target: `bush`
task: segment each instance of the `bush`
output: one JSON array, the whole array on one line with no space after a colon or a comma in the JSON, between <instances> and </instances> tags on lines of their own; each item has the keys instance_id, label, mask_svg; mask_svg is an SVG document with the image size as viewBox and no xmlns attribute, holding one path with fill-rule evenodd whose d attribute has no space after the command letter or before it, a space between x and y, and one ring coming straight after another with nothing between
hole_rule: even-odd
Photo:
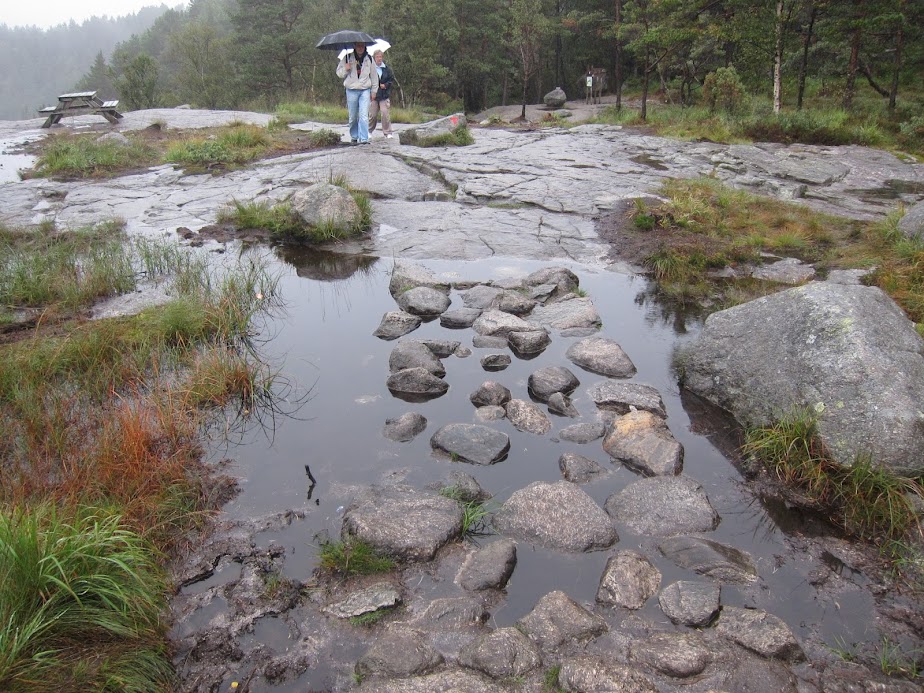
<instances>
[{"instance_id":1,"label":"bush","mask_svg":"<svg viewBox=\"0 0 924 693\"><path fill-rule=\"evenodd\" d=\"M718 108L733 113L740 109L744 100L744 87L737 73L733 67L719 68L714 72L707 75L704 82L703 93L710 110L714 112Z\"/></svg>"},{"instance_id":2,"label":"bush","mask_svg":"<svg viewBox=\"0 0 924 693\"><path fill-rule=\"evenodd\" d=\"M900 133L899 138L900 142L905 146L916 148L924 147L924 115L919 115L900 123L899 128Z\"/></svg>"}]
</instances>

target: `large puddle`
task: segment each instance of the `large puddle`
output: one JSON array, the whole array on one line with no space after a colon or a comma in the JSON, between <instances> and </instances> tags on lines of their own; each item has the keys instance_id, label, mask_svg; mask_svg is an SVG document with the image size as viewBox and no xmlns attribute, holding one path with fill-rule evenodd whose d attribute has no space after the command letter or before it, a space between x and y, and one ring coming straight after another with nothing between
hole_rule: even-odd
<instances>
[{"instance_id":1,"label":"large puddle","mask_svg":"<svg viewBox=\"0 0 924 693\"><path fill-rule=\"evenodd\" d=\"M499 507L513 492L536 480L559 481L558 458L566 451L578 452L616 470L612 475L582 487L602 505L608 496L638 478L632 471L612 465L599 440L586 445L558 442L554 435L564 426L596 419L595 407L585 390L603 378L578 369L563 356L573 339L553 335L552 345L536 359L518 360L501 373L488 373L480 368L480 356L498 351L472 348L472 330L449 331L433 320L408 337L460 340L474 352L469 358L446 357L448 394L423 404L409 404L392 396L386 388L389 354L397 342L382 341L372 336L384 312L397 309L387 287L392 260L276 249L274 263L283 276L280 287L287 308L262 327L262 353L299 387L279 408L284 409L300 395L308 398L294 416L263 414L263 426L252 427L231 446L213 450L213 457L231 457L243 492L224 509L232 517L247 518L290 509L304 509L308 518L281 531L258 535L258 543L280 542L287 548L286 573L307 581L315 565L318 535L339 535L341 513L358 488L387 479L398 479L419 487L443 478L454 464L476 477ZM723 521L710 537L751 552L762 578L757 587L722 586L722 604L761 608L784 619L799 637L813 636L830 644L877 641L871 598L859 582L833 596L823 594L809 582L818 562L796 553L770 513L745 490L741 475L687 412L669 367L673 347L695 335L699 326L652 300L647 281L641 277L571 266L603 319L601 334L617 340L639 369L633 381L657 387L665 402L670 430L685 448L685 474L701 481ZM511 436L511 449L507 460L489 467L455 463L432 455L429 438L444 423L474 421L469 395L483 380L495 379L525 400L527 377L539 367L567 364L582 381L572 400L583 416L578 420L553 417L553 431L544 437L521 432L504 420L491 423ZM520 542L516 569L508 586L506 600L492 610L492 626L513 625L546 593L560 588L580 602L592 603L609 551L575 555L537 549ZM433 272L461 280L486 280L519 277L552 263L496 259L473 262L420 262ZM663 574L662 585L697 577L660 556L655 541L619 527L620 541L613 549L641 548ZM428 419L427 429L410 443L396 443L382 437L383 422L408 411L418 411ZM412 588L420 595L441 596L446 587L433 575L424 574ZM306 673L299 682L324 687L327 674L318 669ZM667 621L652 598L641 614L659 623ZM452 291L453 308L461 306L458 292ZM317 484L312 486L304 467L308 465Z\"/></svg>"}]
</instances>

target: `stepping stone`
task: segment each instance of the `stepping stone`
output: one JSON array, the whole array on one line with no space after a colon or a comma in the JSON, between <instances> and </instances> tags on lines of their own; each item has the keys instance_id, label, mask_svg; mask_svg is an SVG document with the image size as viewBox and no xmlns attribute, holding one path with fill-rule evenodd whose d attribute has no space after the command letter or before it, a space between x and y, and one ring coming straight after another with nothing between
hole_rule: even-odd
<instances>
[{"instance_id":1,"label":"stepping stone","mask_svg":"<svg viewBox=\"0 0 924 693\"><path fill-rule=\"evenodd\" d=\"M538 306L533 310L529 317L531 323L563 332L574 329L598 329L602 324L602 320L591 299L572 294L554 302Z\"/></svg>"},{"instance_id":2,"label":"stepping stone","mask_svg":"<svg viewBox=\"0 0 924 693\"><path fill-rule=\"evenodd\" d=\"M537 646L525 635L516 628L506 627L497 630L478 638L461 649L458 660L461 665L481 672L495 679L521 676L539 667L542 662Z\"/></svg>"},{"instance_id":3,"label":"stepping stone","mask_svg":"<svg viewBox=\"0 0 924 693\"><path fill-rule=\"evenodd\" d=\"M470 552L466 557L456 577L456 582L464 589L471 591L477 591L489 589L504 589L516 565L516 544L510 539L499 539L479 549Z\"/></svg>"},{"instance_id":4,"label":"stepping stone","mask_svg":"<svg viewBox=\"0 0 924 693\"><path fill-rule=\"evenodd\" d=\"M661 580L661 574L646 557L636 551L628 550L619 552L609 558L599 584L596 599L599 603L634 610L642 608L649 599L658 592Z\"/></svg>"},{"instance_id":5,"label":"stepping stone","mask_svg":"<svg viewBox=\"0 0 924 693\"><path fill-rule=\"evenodd\" d=\"M401 595L391 583L379 583L354 592L344 599L322 608L323 612L341 619L350 618L377 611L381 609L395 606L402 601Z\"/></svg>"},{"instance_id":6,"label":"stepping stone","mask_svg":"<svg viewBox=\"0 0 924 693\"><path fill-rule=\"evenodd\" d=\"M409 290L416 287L424 286L439 290L447 295L451 286L447 283L439 280L434 274L424 267L416 264L403 261L397 261L392 271L389 286L389 293L395 298Z\"/></svg>"},{"instance_id":7,"label":"stepping stone","mask_svg":"<svg viewBox=\"0 0 924 693\"><path fill-rule=\"evenodd\" d=\"M614 412L621 415L628 414L633 408L650 412L662 418L667 416L664 404L659 392L653 387L644 384L606 380L594 384L588 390L589 395L599 409Z\"/></svg>"},{"instance_id":8,"label":"stepping stone","mask_svg":"<svg viewBox=\"0 0 924 693\"><path fill-rule=\"evenodd\" d=\"M511 398L510 390L501 384L495 381L484 381L477 390L470 395L470 400L475 407L492 406L504 406Z\"/></svg>"},{"instance_id":9,"label":"stepping stone","mask_svg":"<svg viewBox=\"0 0 924 693\"><path fill-rule=\"evenodd\" d=\"M528 331L520 331L510 332L507 337L507 340L511 350L521 358L529 358L542 353L551 342L549 334L544 330L532 330Z\"/></svg>"},{"instance_id":10,"label":"stepping stone","mask_svg":"<svg viewBox=\"0 0 924 693\"><path fill-rule=\"evenodd\" d=\"M519 399L513 399L505 404L506 416L518 430L539 435L543 435L551 429L551 422L543 411L533 403Z\"/></svg>"},{"instance_id":11,"label":"stepping stone","mask_svg":"<svg viewBox=\"0 0 924 693\"><path fill-rule=\"evenodd\" d=\"M700 637L692 634L670 633L657 633L643 640L631 640L629 648L629 658L631 662L643 664L675 678L686 678L700 674L713 661L713 655Z\"/></svg>"},{"instance_id":12,"label":"stepping stone","mask_svg":"<svg viewBox=\"0 0 924 693\"><path fill-rule=\"evenodd\" d=\"M589 371L610 377L627 378L636 374L636 367L618 344L609 338L601 337L588 337L572 345L566 352L566 357L577 365Z\"/></svg>"},{"instance_id":13,"label":"stepping stone","mask_svg":"<svg viewBox=\"0 0 924 693\"><path fill-rule=\"evenodd\" d=\"M608 630L606 622L600 617L581 606L562 591L553 591L543 596L529 613L517 621L517 625L535 642L544 650L554 649L572 640L587 640L602 634Z\"/></svg>"},{"instance_id":14,"label":"stepping stone","mask_svg":"<svg viewBox=\"0 0 924 693\"><path fill-rule=\"evenodd\" d=\"M451 302L449 297L443 292L437 289L422 286L413 288L397 296L396 300L400 308L405 312L424 317L435 317L447 310Z\"/></svg>"},{"instance_id":15,"label":"stepping stone","mask_svg":"<svg viewBox=\"0 0 924 693\"><path fill-rule=\"evenodd\" d=\"M558 679L558 686L565 690L580 693L656 693L658 690L650 680L636 669L600 657L580 656L567 658L562 664Z\"/></svg>"},{"instance_id":16,"label":"stepping stone","mask_svg":"<svg viewBox=\"0 0 924 693\"><path fill-rule=\"evenodd\" d=\"M534 544L564 551L581 552L604 549L618 541L618 536L611 520L589 495L573 484L563 481L553 483L535 482L513 493L493 518L492 523L497 531Z\"/></svg>"},{"instance_id":17,"label":"stepping stone","mask_svg":"<svg viewBox=\"0 0 924 693\"><path fill-rule=\"evenodd\" d=\"M539 369L530 374L527 384L529 394L535 399L541 402L548 402L550 396L558 392L568 396L581 384L578 379L568 368L557 366L552 366Z\"/></svg>"},{"instance_id":18,"label":"stepping stone","mask_svg":"<svg viewBox=\"0 0 924 693\"><path fill-rule=\"evenodd\" d=\"M392 374L403 370L415 368L423 368L436 377L443 378L446 373L445 367L441 361L424 342L413 340L403 340L394 347L389 357L389 369Z\"/></svg>"},{"instance_id":19,"label":"stepping stone","mask_svg":"<svg viewBox=\"0 0 924 693\"><path fill-rule=\"evenodd\" d=\"M601 475L607 474L608 470L603 467L593 460L575 453L563 453L559 460L559 467L565 480L574 483L584 483L593 479Z\"/></svg>"},{"instance_id":20,"label":"stepping stone","mask_svg":"<svg viewBox=\"0 0 924 693\"><path fill-rule=\"evenodd\" d=\"M578 424L564 428L559 433L559 439L580 444L585 444L603 437L606 431L606 426L601 423L588 423L584 424Z\"/></svg>"},{"instance_id":21,"label":"stepping stone","mask_svg":"<svg viewBox=\"0 0 924 693\"><path fill-rule=\"evenodd\" d=\"M664 589L659 596L659 604L663 613L674 623L691 627L704 627L709 625L718 613L720 602L720 589L718 585L687 581L677 581Z\"/></svg>"},{"instance_id":22,"label":"stepping stone","mask_svg":"<svg viewBox=\"0 0 924 693\"><path fill-rule=\"evenodd\" d=\"M755 581L759 575L749 555L733 547L706 539L686 536L668 539L659 544L659 551L677 565L714 579L722 583L745 584Z\"/></svg>"},{"instance_id":23,"label":"stepping stone","mask_svg":"<svg viewBox=\"0 0 924 693\"><path fill-rule=\"evenodd\" d=\"M415 412L407 412L399 417L392 419L387 419L383 431L384 437L397 442L407 442L411 440L424 430L427 424L427 419L420 414Z\"/></svg>"},{"instance_id":24,"label":"stepping stone","mask_svg":"<svg viewBox=\"0 0 924 693\"><path fill-rule=\"evenodd\" d=\"M522 332L535 330L534 326L522 319L513 315L496 310L486 310L473 324L473 328L480 336L502 337L505 341L511 332Z\"/></svg>"},{"instance_id":25,"label":"stepping stone","mask_svg":"<svg viewBox=\"0 0 924 693\"><path fill-rule=\"evenodd\" d=\"M484 370L489 371L500 371L506 369L511 363L511 357L506 354L490 354L481 358L481 365Z\"/></svg>"},{"instance_id":26,"label":"stepping stone","mask_svg":"<svg viewBox=\"0 0 924 693\"><path fill-rule=\"evenodd\" d=\"M425 634L421 631L402 628L387 631L384 635L378 635L364 655L356 662L355 671L359 677L381 676L406 677L429 673L443 663L443 657L429 643Z\"/></svg>"},{"instance_id":27,"label":"stepping stone","mask_svg":"<svg viewBox=\"0 0 924 693\"><path fill-rule=\"evenodd\" d=\"M683 464L683 447L673 436L662 418L647 411L633 411L614 420L606 439L603 443L603 447L612 458L647 476L677 475L681 472Z\"/></svg>"},{"instance_id":28,"label":"stepping stone","mask_svg":"<svg viewBox=\"0 0 924 693\"><path fill-rule=\"evenodd\" d=\"M649 536L666 537L689 532L701 532L712 531L718 526L719 517L709 501L700 483L690 478L682 477L656 477L638 480L608 498L604 507L612 518L627 526L636 534Z\"/></svg>"},{"instance_id":29,"label":"stepping stone","mask_svg":"<svg viewBox=\"0 0 924 693\"><path fill-rule=\"evenodd\" d=\"M440 397L448 391L449 385L445 381L429 372L426 368L418 367L399 371L389 376L386 382L387 387L393 396L408 402L421 402Z\"/></svg>"},{"instance_id":30,"label":"stepping stone","mask_svg":"<svg viewBox=\"0 0 924 693\"><path fill-rule=\"evenodd\" d=\"M510 447L509 437L504 433L483 425L457 423L444 425L431 437L431 448L441 451L460 461L482 465L490 465L502 461L506 457Z\"/></svg>"},{"instance_id":31,"label":"stepping stone","mask_svg":"<svg viewBox=\"0 0 924 693\"><path fill-rule=\"evenodd\" d=\"M431 560L439 548L461 535L463 510L457 501L426 491L404 486L393 486L384 488L371 488L354 500L343 514L343 536L353 536L369 544L377 551L401 560Z\"/></svg>"},{"instance_id":32,"label":"stepping stone","mask_svg":"<svg viewBox=\"0 0 924 693\"><path fill-rule=\"evenodd\" d=\"M805 657L804 652L790 629L780 618L761 610L726 606L722 609L716 629L719 634L764 657L794 662L803 661Z\"/></svg>"},{"instance_id":33,"label":"stepping stone","mask_svg":"<svg viewBox=\"0 0 924 693\"><path fill-rule=\"evenodd\" d=\"M392 340L398 338L415 330L421 325L422 321L420 317L411 314L403 311L389 311L384 314L379 326L372 334L384 340Z\"/></svg>"},{"instance_id":34,"label":"stepping stone","mask_svg":"<svg viewBox=\"0 0 924 693\"><path fill-rule=\"evenodd\" d=\"M481 314L482 310L473 308L457 308L459 309L448 310L440 315L439 320L442 327L449 329L466 329L471 327L475 321Z\"/></svg>"}]
</instances>

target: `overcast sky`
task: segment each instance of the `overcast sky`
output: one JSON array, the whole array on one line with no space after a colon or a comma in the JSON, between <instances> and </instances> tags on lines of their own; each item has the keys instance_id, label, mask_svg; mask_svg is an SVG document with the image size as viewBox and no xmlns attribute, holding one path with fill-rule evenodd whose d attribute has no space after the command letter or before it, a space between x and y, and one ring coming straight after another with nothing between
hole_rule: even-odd
<instances>
[{"instance_id":1,"label":"overcast sky","mask_svg":"<svg viewBox=\"0 0 924 693\"><path fill-rule=\"evenodd\" d=\"M68 22L72 19L78 23L93 16L102 16L117 17L135 13L144 6L157 6L163 3L171 7L186 4L181 0L6 0L0 0L0 24L5 24L11 27L20 26L37 26L45 28Z\"/></svg>"}]
</instances>

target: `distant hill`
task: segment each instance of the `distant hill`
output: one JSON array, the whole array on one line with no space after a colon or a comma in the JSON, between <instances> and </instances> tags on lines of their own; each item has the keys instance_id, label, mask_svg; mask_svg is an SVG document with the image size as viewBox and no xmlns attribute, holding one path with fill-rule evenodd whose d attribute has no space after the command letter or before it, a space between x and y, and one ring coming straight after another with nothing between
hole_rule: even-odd
<instances>
[{"instance_id":1,"label":"distant hill","mask_svg":"<svg viewBox=\"0 0 924 693\"><path fill-rule=\"evenodd\" d=\"M107 59L117 44L145 31L170 8L165 4L143 8L136 13L117 18L93 17L79 24L72 22L43 30L35 27L9 27L0 24L0 65L4 66L0 74L0 120L15 120L38 117L37 111L41 106L57 104L57 96L72 90L79 80L91 67L100 50Z\"/></svg>"}]
</instances>

